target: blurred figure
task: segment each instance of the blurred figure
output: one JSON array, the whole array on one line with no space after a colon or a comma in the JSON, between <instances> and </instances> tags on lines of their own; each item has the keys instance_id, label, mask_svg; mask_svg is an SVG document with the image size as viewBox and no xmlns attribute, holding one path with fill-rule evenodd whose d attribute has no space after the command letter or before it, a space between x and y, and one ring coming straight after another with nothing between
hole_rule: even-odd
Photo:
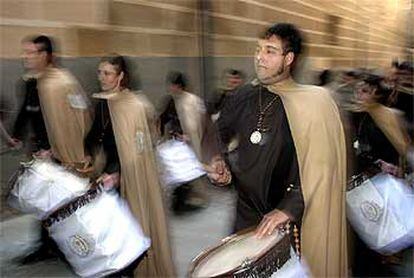
<instances>
[{"instance_id":1,"label":"blurred figure","mask_svg":"<svg viewBox=\"0 0 414 278\"><path fill-rule=\"evenodd\" d=\"M389 97L387 101L387 105L394 108L398 109L404 113L404 117L406 124L412 137L414 134L414 84L413 80L414 76L414 69L413 64L407 61L400 64L394 64L390 71L389 71L385 81L386 81L388 85L392 87L392 92Z\"/></svg>"},{"instance_id":2,"label":"blurred figure","mask_svg":"<svg viewBox=\"0 0 414 278\"><path fill-rule=\"evenodd\" d=\"M143 256L126 269L111 276L116 277L125 275L139 277L174 277L174 268L168 236L168 230L154 153L155 131L155 112L149 101L141 94L137 94L129 90L129 75L125 61L121 55L102 59L98 69L98 77L103 92L92 95L99 100L95 120L92 128L86 140L89 149L96 149L102 147L107 159L104 170L100 177L106 189L119 188L122 197L126 199L132 212L141 225L145 235L151 239L151 246Z\"/></svg>"},{"instance_id":3,"label":"blurred figure","mask_svg":"<svg viewBox=\"0 0 414 278\"><path fill-rule=\"evenodd\" d=\"M226 99L233 94L236 93L237 89L244 84L245 75L242 71L235 69L226 69L223 74L224 86L213 92L212 100L207 102L206 107L207 105L208 114L212 115L212 119L215 121L219 117L219 113L224 105Z\"/></svg>"},{"instance_id":4,"label":"blurred figure","mask_svg":"<svg viewBox=\"0 0 414 278\"><path fill-rule=\"evenodd\" d=\"M40 107L42 111L47 133L47 137L51 148L38 153L38 157L51 157L66 166L83 171L90 165L86 158L84 146L84 139L91 125L91 112L88 98L86 94L79 83L72 74L65 70L55 66L54 61L54 53L52 40L45 36L40 36L33 39L26 45L27 49L24 59L25 64L38 76L37 83Z\"/></svg>"},{"instance_id":5,"label":"blurred figure","mask_svg":"<svg viewBox=\"0 0 414 278\"><path fill-rule=\"evenodd\" d=\"M338 86L334 92L334 95L339 107L346 110L351 106L355 99L355 87L358 82L359 82L360 74L355 70L348 70L343 73L341 82L342 84Z\"/></svg>"},{"instance_id":6,"label":"blurred figure","mask_svg":"<svg viewBox=\"0 0 414 278\"><path fill-rule=\"evenodd\" d=\"M374 75L368 75L357 87L356 92L357 106L353 109L360 112L354 114L354 124L356 132L356 141L354 145L357 151L357 171L361 172L365 170L374 163L378 163L383 171L395 175L401 175L401 170L397 167L400 163L400 156L405 156L408 150L409 142L409 138L404 128L401 124L402 122L400 117L396 111L385 106L387 100L392 92L390 88L386 86L382 77Z\"/></svg>"},{"instance_id":7,"label":"blurred figure","mask_svg":"<svg viewBox=\"0 0 414 278\"><path fill-rule=\"evenodd\" d=\"M36 70L36 61L37 51L33 43L30 39L26 39L22 42L23 56L23 64L26 71L22 77L22 79L19 83L19 87L24 95L24 100L21 107L14 125L12 144L13 146L17 146L25 140L29 146L28 147L28 156L32 156L33 153L42 154L51 148L48 140L46 128L41 109L37 85L37 80L40 75Z\"/></svg>"},{"instance_id":8,"label":"blurred figure","mask_svg":"<svg viewBox=\"0 0 414 278\"><path fill-rule=\"evenodd\" d=\"M387 173L399 177L403 176L404 165L403 160L409 150L409 138L402 124L402 120L398 111L385 106L386 103L392 91L384 82L382 77L374 75L368 75L356 86L356 94L357 104L354 108L354 113L353 117L356 137L354 143L354 148L357 160L356 170L356 174L362 173L369 177L381 172ZM371 250L355 234L355 244L353 268L353 275L358 277L389 276L395 277L399 274L393 270L394 266L402 263L399 254L388 256L381 255Z\"/></svg>"},{"instance_id":9,"label":"blurred figure","mask_svg":"<svg viewBox=\"0 0 414 278\"><path fill-rule=\"evenodd\" d=\"M300 32L293 24L279 23L268 28L258 40L255 55L255 67L257 79L239 89L237 93L226 102L218 121L220 136L226 146L234 136L239 136L240 140L237 149L238 159L230 165L231 177L222 161L217 160L214 171L208 174L214 183L225 185L233 181L238 193L237 210L235 232L249 227L256 226L256 235L260 238L277 232L282 226L290 230L292 244L309 265L313 277L345 277L347 273L346 226L344 200L344 194L346 182L345 139L338 109L327 91L322 87L301 85L292 80L291 73L302 50L302 37Z\"/></svg>"},{"instance_id":10,"label":"blurred figure","mask_svg":"<svg viewBox=\"0 0 414 278\"><path fill-rule=\"evenodd\" d=\"M23 109L20 111L16 129L17 136L19 136L19 129L31 120L34 130L40 150L35 153L36 157L44 159L53 159L59 163L72 169L83 175L90 165L86 158L83 141L90 127L91 119L87 96L75 78L68 72L55 66L54 61L54 52L52 40L44 35L25 41L23 57L25 68L29 70L30 74L27 78L26 87L27 93ZM30 263L55 256L54 252L63 258L55 243L48 236L47 230L41 227L41 243L38 249L21 260L22 263Z\"/></svg>"},{"instance_id":11,"label":"blurred figure","mask_svg":"<svg viewBox=\"0 0 414 278\"><path fill-rule=\"evenodd\" d=\"M209 145L206 140L212 128L211 122L207 116L205 107L203 101L197 96L186 91L187 85L186 77L181 72L170 72L167 77L167 84L169 93L171 98L166 110L161 114L161 133L170 139L173 138L184 141L190 146L195 153L198 160L202 163L207 164L210 162ZM207 185L205 177L201 177L183 184L174 189L172 200L172 209L178 214L188 211L196 210L205 207L207 203L206 197L203 189Z\"/></svg>"}]
</instances>

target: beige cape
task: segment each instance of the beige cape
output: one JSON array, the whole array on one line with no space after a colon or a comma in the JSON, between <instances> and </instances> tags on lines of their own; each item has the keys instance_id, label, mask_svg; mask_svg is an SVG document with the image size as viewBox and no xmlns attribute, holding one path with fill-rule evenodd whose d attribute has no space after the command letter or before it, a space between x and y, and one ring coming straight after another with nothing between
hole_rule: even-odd
<instances>
[{"instance_id":1,"label":"beige cape","mask_svg":"<svg viewBox=\"0 0 414 278\"><path fill-rule=\"evenodd\" d=\"M126 89L107 98L109 110L121 166L121 194L127 201L133 213L139 221L145 234L151 238L151 246L148 252L148 256L140 263L135 271L135 277L169 277L174 276L174 268L168 236L168 230L164 208L162 194L155 159L151 134L151 126L155 125L154 111L144 96L138 96Z\"/></svg>"},{"instance_id":2,"label":"beige cape","mask_svg":"<svg viewBox=\"0 0 414 278\"><path fill-rule=\"evenodd\" d=\"M218 154L217 142L214 142L214 137L215 135L212 124L208 117L202 100L196 95L184 91L177 94L172 94L179 120L184 133L189 136L191 145L199 160L204 163L209 163L211 158L214 154Z\"/></svg>"},{"instance_id":3,"label":"beige cape","mask_svg":"<svg viewBox=\"0 0 414 278\"><path fill-rule=\"evenodd\" d=\"M50 66L38 80L39 97L48 137L53 156L65 164L78 167L83 165L85 162L84 140L91 126L91 112L88 97L78 82L68 71Z\"/></svg>"},{"instance_id":4,"label":"beige cape","mask_svg":"<svg viewBox=\"0 0 414 278\"><path fill-rule=\"evenodd\" d=\"M328 91L320 87L300 85L289 79L277 84L269 86L268 89L281 97L287 116L293 139L295 144L300 172L300 177L305 205L301 234L301 240L302 254L310 268L312 275L316 277L347 277L347 245L345 205L346 173L346 150L344 133L338 109Z\"/></svg>"}]
</instances>

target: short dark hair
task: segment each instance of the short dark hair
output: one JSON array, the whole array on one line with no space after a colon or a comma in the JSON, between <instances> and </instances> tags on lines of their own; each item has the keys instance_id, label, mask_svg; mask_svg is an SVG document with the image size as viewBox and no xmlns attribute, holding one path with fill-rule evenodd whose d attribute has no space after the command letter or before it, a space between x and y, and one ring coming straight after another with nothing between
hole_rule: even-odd
<instances>
[{"instance_id":1,"label":"short dark hair","mask_svg":"<svg viewBox=\"0 0 414 278\"><path fill-rule=\"evenodd\" d=\"M243 71L237 69L229 68L225 70L225 74L228 74L233 76L237 76L241 78L242 79L246 78L245 77L245 75Z\"/></svg>"},{"instance_id":2,"label":"short dark hair","mask_svg":"<svg viewBox=\"0 0 414 278\"><path fill-rule=\"evenodd\" d=\"M363 82L376 89L375 96L376 94L376 99L378 103L385 104L387 101L392 91L390 87L385 84L384 79L383 77L378 75L372 74L368 74L363 78Z\"/></svg>"},{"instance_id":3,"label":"short dark hair","mask_svg":"<svg viewBox=\"0 0 414 278\"><path fill-rule=\"evenodd\" d=\"M108 63L114 66L117 73L119 75L122 71L124 74L124 76L120 84L123 88L129 88L129 84L130 78L128 68L125 60L123 56L116 54L112 54L112 55L105 57L101 59L100 63Z\"/></svg>"},{"instance_id":4,"label":"short dark hair","mask_svg":"<svg viewBox=\"0 0 414 278\"><path fill-rule=\"evenodd\" d=\"M40 51L44 51L49 55L53 55L54 49L54 44L52 39L44 35L41 35L36 37L30 41L34 44L38 44L40 45L40 49L37 50Z\"/></svg>"},{"instance_id":5,"label":"short dark hair","mask_svg":"<svg viewBox=\"0 0 414 278\"><path fill-rule=\"evenodd\" d=\"M47 55L47 64L54 64L54 54L53 56L54 50L54 43L52 39L47 36L43 35L39 35L31 38L24 38L22 42L24 43L29 42L41 46L36 51L41 52L45 51Z\"/></svg>"},{"instance_id":6,"label":"short dark hair","mask_svg":"<svg viewBox=\"0 0 414 278\"><path fill-rule=\"evenodd\" d=\"M186 89L187 87L187 79L184 74L178 71L172 71L168 73L167 78L167 82L172 85L177 85L181 87L182 89Z\"/></svg>"},{"instance_id":7,"label":"short dark hair","mask_svg":"<svg viewBox=\"0 0 414 278\"><path fill-rule=\"evenodd\" d=\"M344 74L346 76L354 78L358 78L359 77L359 73L353 70L347 70L349 71L345 71Z\"/></svg>"},{"instance_id":8,"label":"short dark hair","mask_svg":"<svg viewBox=\"0 0 414 278\"><path fill-rule=\"evenodd\" d=\"M398 65L398 69L401 71L407 71L409 73L413 73L414 71L414 67L413 63L412 63L409 61L405 61L403 62Z\"/></svg>"},{"instance_id":9,"label":"short dark hair","mask_svg":"<svg viewBox=\"0 0 414 278\"><path fill-rule=\"evenodd\" d=\"M261 37L264 39L268 39L275 35L278 38L282 41L283 50L285 54L289 52L294 52L295 56L299 55L302 51L302 46L303 38L301 33L298 28L294 25L289 23L277 23L267 29Z\"/></svg>"}]
</instances>

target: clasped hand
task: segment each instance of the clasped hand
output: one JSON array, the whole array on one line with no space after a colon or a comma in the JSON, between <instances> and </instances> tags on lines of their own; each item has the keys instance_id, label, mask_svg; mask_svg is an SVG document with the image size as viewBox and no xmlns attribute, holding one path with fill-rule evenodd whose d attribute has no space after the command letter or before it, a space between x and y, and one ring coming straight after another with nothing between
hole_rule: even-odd
<instances>
[{"instance_id":1,"label":"clasped hand","mask_svg":"<svg viewBox=\"0 0 414 278\"><path fill-rule=\"evenodd\" d=\"M221 186L227 185L231 183L231 179L232 179L231 173L223 159L219 156L215 156L212 160L210 164L211 165L205 166L206 172L207 170L208 177L212 183Z\"/></svg>"}]
</instances>

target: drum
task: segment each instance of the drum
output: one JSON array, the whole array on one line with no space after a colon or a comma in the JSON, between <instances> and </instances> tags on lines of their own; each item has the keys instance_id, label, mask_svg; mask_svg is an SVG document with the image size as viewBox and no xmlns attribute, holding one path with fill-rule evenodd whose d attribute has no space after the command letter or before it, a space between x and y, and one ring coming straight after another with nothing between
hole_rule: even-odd
<instances>
[{"instance_id":1,"label":"drum","mask_svg":"<svg viewBox=\"0 0 414 278\"><path fill-rule=\"evenodd\" d=\"M356 232L365 243L372 249L382 254L393 254L407 247L414 245L414 189L403 180L388 174L380 173L368 179L361 176L354 178L349 189L346 194L347 217Z\"/></svg>"},{"instance_id":2,"label":"drum","mask_svg":"<svg viewBox=\"0 0 414 278\"><path fill-rule=\"evenodd\" d=\"M164 183L169 186L177 186L193 180L205 174L206 174L201 164L198 160L193 150L184 142L173 139L162 143L163 144L158 145L157 150L158 159L161 167L161 176Z\"/></svg>"},{"instance_id":3,"label":"drum","mask_svg":"<svg viewBox=\"0 0 414 278\"><path fill-rule=\"evenodd\" d=\"M149 248L151 240L144 235L140 225L131 212L126 201L121 198L117 192L106 192L99 189L92 189L85 194L79 197L54 213L44 221L44 225L48 230L50 235L55 241L76 273L80 276L85 277L98 277L107 275L122 270L133 262Z\"/></svg>"},{"instance_id":4,"label":"drum","mask_svg":"<svg viewBox=\"0 0 414 278\"><path fill-rule=\"evenodd\" d=\"M256 238L253 230L248 231L236 234L224 239L217 245L203 252L194 259L191 265L189 273L189 277L289 277L307 277L298 258L291 247L289 236L279 232L273 234L262 239Z\"/></svg>"},{"instance_id":5,"label":"drum","mask_svg":"<svg viewBox=\"0 0 414 278\"><path fill-rule=\"evenodd\" d=\"M9 181L11 189L8 201L11 206L23 212L36 214L38 219L43 219L59 207L66 203L83 194L89 189L89 179L80 177L61 166L49 160L39 159L35 159L27 163L22 163L19 169Z\"/></svg>"}]
</instances>

